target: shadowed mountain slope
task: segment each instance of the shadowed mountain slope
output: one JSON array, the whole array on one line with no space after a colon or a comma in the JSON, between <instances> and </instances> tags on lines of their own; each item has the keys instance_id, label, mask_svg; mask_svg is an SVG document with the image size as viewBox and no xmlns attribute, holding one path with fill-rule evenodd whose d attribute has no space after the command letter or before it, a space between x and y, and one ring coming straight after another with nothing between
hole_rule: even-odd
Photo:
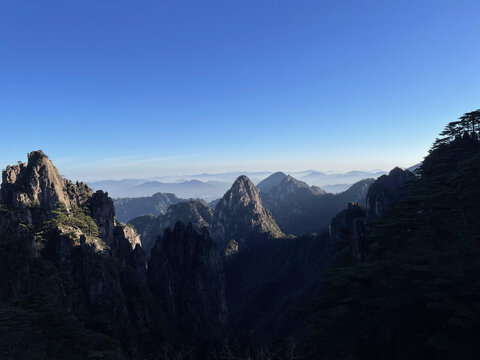
<instances>
[{"instance_id":1,"label":"shadowed mountain slope","mask_svg":"<svg viewBox=\"0 0 480 360\"><path fill-rule=\"evenodd\" d=\"M351 186L348 190L338 194L330 194L326 193L321 189L314 186L310 187L305 183L288 176L284 176L281 181L278 177L274 178L279 182L267 192L260 192L263 204L272 214L275 220L283 232L296 235L321 231L327 228L332 218L340 211L346 208L349 202L356 202L364 204L368 188L373 182L373 179L365 179Z\"/></svg>"},{"instance_id":2,"label":"shadowed mountain slope","mask_svg":"<svg viewBox=\"0 0 480 360\"><path fill-rule=\"evenodd\" d=\"M170 206L164 215L159 215L157 218L151 215L147 215L134 218L129 222L137 231L140 235L144 249L149 254L156 241L157 236L162 235L165 229L169 228L173 229L177 221L179 221L185 224L192 224L194 230L201 232L203 228L209 229L213 216L213 210L202 202L198 200L188 200L190 201L181 202Z\"/></svg>"},{"instance_id":3,"label":"shadowed mountain slope","mask_svg":"<svg viewBox=\"0 0 480 360\"><path fill-rule=\"evenodd\" d=\"M175 194L169 193L157 193L149 197L129 198L120 198L114 199L115 210L117 219L122 222L127 222L136 217L150 214L156 216L164 214L171 205L187 200L178 198Z\"/></svg>"},{"instance_id":4,"label":"shadowed mountain slope","mask_svg":"<svg viewBox=\"0 0 480 360\"><path fill-rule=\"evenodd\" d=\"M308 310L312 323L310 340L317 347L313 358L332 359L362 359L383 358L406 359L474 359L480 356L479 336L480 322L480 281L478 275L480 271L480 239L479 235L480 223L480 145L478 127L468 124L458 132L459 122L449 124L419 168L417 178L396 168L387 176L378 179L369 192L370 206L374 216L369 218L364 238L367 248L365 260L347 257L330 270L324 281L325 291ZM342 230L342 238L354 239L353 232L346 228ZM364 213L357 220L366 218Z\"/></svg>"}]
</instances>

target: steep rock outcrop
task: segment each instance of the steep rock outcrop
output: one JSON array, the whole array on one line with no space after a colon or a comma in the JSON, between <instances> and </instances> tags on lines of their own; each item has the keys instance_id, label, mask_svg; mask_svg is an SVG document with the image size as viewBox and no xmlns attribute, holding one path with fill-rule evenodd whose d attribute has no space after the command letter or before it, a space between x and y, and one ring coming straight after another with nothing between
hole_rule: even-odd
<instances>
[{"instance_id":1,"label":"steep rock outcrop","mask_svg":"<svg viewBox=\"0 0 480 360\"><path fill-rule=\"evenodd\" d=\"M63 179L48 157L41 150L31 152L28 156L28 160L27 164L20 162L16 165L6 167L5 171L2 173L1 200L3 204L15 208L30 209L34 208L43 210L43 212L38 214L41 220L45 220L45 214L55 209L61 204L68 210L75 206L81 206L90 198L92 192L85 183L78 183L74 184L69 180ZM31 211L25 211L25 220L31 224L34 219Z\"/></svg>"},{"instance_id":2,"label":"steep rock outcrop","mask_svg":"<svg viewBox=\"0 0 480 360\"><path fill-rule=\"evenodd\" d=\"M78 329L76 334L83 345L69 346L60 341L55 346L38 334L36 341L49 355L60 351L63 357L68 357L70 353L87 358L90 347L102 357L102 351L108 351L111 356L121 348L123 355L132 359L150 358L156 350L154 338L160 337L165 326L161 320L161 315L147 287L147 270L146 255L140 245L140 239L133 228L116 222L113 203L106 193L99 191L94 194L83 182L75 184L62 178L47 156L40 151L29 153L28 163L7 167L2 176L0 207L0 255L3 284L0 288L0 306L13 302L19 309L12 312L13 320L34 306L39 321L35 320L35 331L53 334L62 333L62 326ZM94 332L99 339L106 339L104 345L99 344L89 338ZM55 324L44 320L53 315L62 317ZM17 358L25 358L20 348ZM42 349L37 350L39 354L44 353ZM29 315L22 315L29 321Z\"/></svg>"},{"instance_id":3,"label":"steep rock outcrop","mask_svg":"<svg viewBox=\"0 0 480 360\"><path fill-rule=\"evenodd\" d=\"M405 192L405 187L407 183L415 179L415 175L411 172L407 170L403 170L397 167L390 171L389 175L384 175L378 178L373 185L369 188L367 196L368 217L374 217L378 216L393 205L398 202L401 197Z\"/></svg>"},{"instance_id":4,"label":"steep rock outcrop","mask_svg":"<svg viewBox=\"0 0 480 360\"><path fill-rule=\"evenodd\" d=\"M360 262L365 260L367 256L368 245L366 238L367 227L366 216L366 212L362 207L355 203L349 203L347 208L334 217L330 226L330 244L334 247L334 251L339 251L348 253L353 261L354 262Z\"/></svg>"},{"instance_id":5,"label":"steep rock outcrop","mask_svg":"<svg viewBox=\"0 0 480 360\"><path fill-rule=\"evenodd\" d=\"M259 240L267 238L278 238L284 235L276 223L272 215L263 205L258 190L250 180L245 176L240 176L219 202L215 209L211 233L213 238L225 247L228 242L235 240L238 244L240 248L254 246Z\"/></svg>"},{"instance_id":6,"label":"steep rock outcrop","mask_svg":"<svg viewBox=\"0 0 480 360\"><path fill-rule=\"evenodd\" d=\"M211 225L213 217L213 209L211 208L203 202L198 200L188 200L190 201L183 202L170 206L163 217L164 228L168 227L173 228L177 221L180 221L186 224L192 223L194 229L198 231L205 227L209 227Z\"/></svg>"},{"instance_id":7,"label":"steep rock outcrop","mask_svg":"<svg viewBox=\"0 0 480 360\"><path fill-rule=\"evenodd\" d=\"M88 203L92 218L94 219L98 226L99 230L100 236L105 242L108 246L112 246L114 243L114 230L116 225L115 218L115 211L112 199L108 197L108 193L99 190L93 194Z\"/></svg>"},{"instance_id":8,"label":"steep rock outcrop","mask_svg":"<svg viewBox=\"0 0 480 360\"><path fill-rule=\"evenodd\" d=\"M178 221L173 230L166 228L163 237L158 238L151 254L148 271L148 280L149 286L162 304L171 322L175 324L177 330L186 342L192 341L207 347L214 347L221 346L225 340L225 331L227 312L227 305L225 297L225 285L223 265L223 258L217 249L217 245L212 242L207 231L200 234L196 232L191 224L186 226Z\"/></svg>"},{"instance_id":9,"label":"steep rock outcrop","mask_svg":"<svg viewBox=\"0 0 480 360\"><path fill-rule=\"evenodd\" d=\"M181 202L170 206L164 215L160 215L156 217L149 215L138 217L131 220L129 224L135 228L140 235L143 248L149 254L155 243L157 237L162 234L166 228L173 228L178 221L187 224L191 223L193 227L196 231L201 232L203 228L209 228L213 218L213 210L203 202L198 200L190 200L185 202Z\"/></svg>"}]
</instances>

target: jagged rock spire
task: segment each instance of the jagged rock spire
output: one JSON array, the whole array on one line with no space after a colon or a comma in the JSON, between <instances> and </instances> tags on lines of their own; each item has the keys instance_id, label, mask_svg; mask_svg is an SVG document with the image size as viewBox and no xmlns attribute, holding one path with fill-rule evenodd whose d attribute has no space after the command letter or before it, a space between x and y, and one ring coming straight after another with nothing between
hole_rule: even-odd
<instances>
[{"instance_id":1,"label":"jagged rock spire","mask_svg":"<svg viewBox=\"0 0 480 360\"><path fill-rule=\"evenodd\" d=\"M247 176L241 175L233 184L230 190L224 195L215 208L214 221L212 227L212 237L225 244L232 240L234 240L242 246L254 245L260 238L276 238L284 235L276 223L269 211L263 207L259 192Z\"/></svg>"},{"instance_id":2,"label":"jagged rock spire","mask_svg":"<svg viewBox=\"0 0 480 360\"><path fill-rule=\"evenodd\" d=\"M69 209L73 206L83 204L92 194L92 192L85 183L74 184L70 181L62 178L58 171L47 156L40 150L28 153L28 164L20 162L16 165L6 167L2 174L1 199L2 203L17 208L33 208L37 207L41 208L47 212L53 210L61 204Z\"/></svg>"}]
</instances>

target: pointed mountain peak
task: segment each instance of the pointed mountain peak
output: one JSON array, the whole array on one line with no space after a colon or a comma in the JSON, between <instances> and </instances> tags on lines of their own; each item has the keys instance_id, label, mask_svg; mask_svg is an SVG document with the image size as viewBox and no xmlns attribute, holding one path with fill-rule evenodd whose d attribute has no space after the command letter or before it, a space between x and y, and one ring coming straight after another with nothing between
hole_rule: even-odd
<instances>
[{"instance_id":1,"label":"pointed mountain peak","mask_svg":"<svg viewBox=\"0 0 480 360\"><path fill-rule=\"evenodd\" d=\"M236 240L240 245L245 245L245 243L255 241L261 238L274 237L274 238L283 236L283 234L268 210L263 207L259 192L247 176L240 176L233 184L231 188L216 205L212 227L212 237L225 244L232 239Z\"/></svg>"},{"instance_id":2,"label":"pointed mountain peak","mask_svg":"<svg viewBox=\"0 0 480 360\"><path fill-rule=\"evenodd\" d=\"M276 186L289 177L285 173L281 172L276 172L259 183L258 182L257 188L262 192L267 193Z\"/></svg>"},{"instance_id":3,"label":"pointed mountain peak","mask_svg":"<svg viewBox=\"0 0 480 360\"><path fill-rule=\"evenodd\" d=\"M240 186L249 186L247 187L255 186L251 180L245 175L240 175L234 182L232 186L232 188Z\"/></svg>"},{"instance_id":4,"label":"pointed mountain peak","mask_svg":"<svg viewBox=\"0 0 480 360\"><path fill-rule=\"evenodd\" d=\"M68 209L72 206L82 203L91 196L92 192L85 184L81 183L74 185L71 181L64 179L48 157L43 151L39 150L28 153L28 160L27 164L19 162L15 165L7 166L2 175L1 198L2 203L6 204L15 208L41 208L47 212L53 210L61 204Z\"/></svg>"},{"instance_id":5,"label":"pointed mountain peak","mask_svg":"<svg viewBox=\"0 0 480 360\"><path fill-rule=\"evenodd\" d=\"M238 205L246 206L252 203L254 208L258 208L262 207L261 201L258 190L254 185L252 181L246 176L242 175L236 179L232 186L218 203L217 206L218 207L220 203L229 208L232 208Z\"/></svg>"},{"instance_id":6,"label":"pointed mountain peak","mask_svg":"<svg viewBox=\"0 0 480 360\"><path fill-rule=\"evenodd\" d=\"M50 160L46 154L41 150L36 150L38 151L34 151L30 152L27 156L28 160L28 166L36 166L42 164L48 164L52 166L53 166Z\"/></svg>"},{"instance_id":7,"label":"pointed mountain peak","mask_svg":"<svg viewBox=\"0 0 480 360\"><path fill-rule=\"evenodd\" d=\"M273 193L286 195L287 194L296 192L303 188L302 191L306 191L314 195L321 195L326 193L324 190L317 186L309 186L308 184L289 175L286 175L278 184L271 188L268 193L274 194Z\"/></svg>"}]
</instances>

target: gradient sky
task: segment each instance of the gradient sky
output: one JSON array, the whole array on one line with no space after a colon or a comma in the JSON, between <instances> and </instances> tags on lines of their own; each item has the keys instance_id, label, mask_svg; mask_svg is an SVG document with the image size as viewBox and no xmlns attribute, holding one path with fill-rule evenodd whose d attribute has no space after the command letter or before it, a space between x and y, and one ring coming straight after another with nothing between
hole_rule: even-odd
<instances>
[{"instance_id":1,"label":"gradient sky","mask_svg":"<svg viewBox=\"0 0 480 360\"><path fill-rule=\"evenodd\" d=\"M0 0L0 167L26 159L26 152L43 148L63 174L74 179L136 178L204 172L275 170L291 171L309 169L340 171L381 169L388 170L396 165L406 167L419 162L445 124L463 113L480 108L480 1L416 1L322 0L307 1L217 0L168 1L74 0Z\"/></svg>"}]
</instances>

